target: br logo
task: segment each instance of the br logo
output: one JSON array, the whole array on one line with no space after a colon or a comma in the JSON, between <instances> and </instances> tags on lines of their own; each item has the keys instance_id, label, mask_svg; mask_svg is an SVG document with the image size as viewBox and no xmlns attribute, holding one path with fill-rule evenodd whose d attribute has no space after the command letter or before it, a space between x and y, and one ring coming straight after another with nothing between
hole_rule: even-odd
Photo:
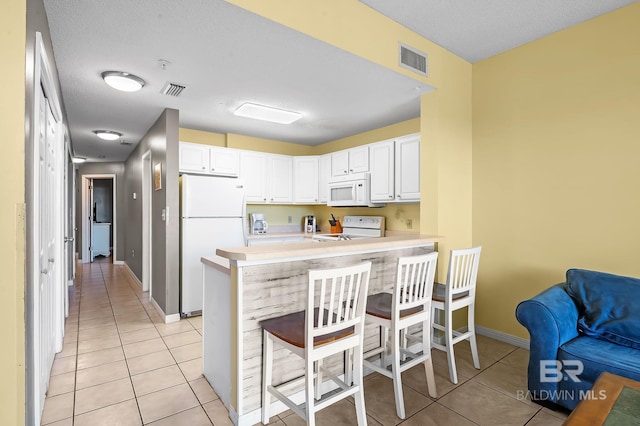
<instances>
[{"instance_id":1,"label":"br logo","mask_svg":"<svg viewBox=\"0 0 640 426\"><path fill-rule=\"evenodd\" d=\"M581 381L578 377L584 370L584 366L582 362L578 360L567 360L563 361L555 360L540 360L540 382L558 382L569 379L577 383Z\"/></svg>"}]
</instances>

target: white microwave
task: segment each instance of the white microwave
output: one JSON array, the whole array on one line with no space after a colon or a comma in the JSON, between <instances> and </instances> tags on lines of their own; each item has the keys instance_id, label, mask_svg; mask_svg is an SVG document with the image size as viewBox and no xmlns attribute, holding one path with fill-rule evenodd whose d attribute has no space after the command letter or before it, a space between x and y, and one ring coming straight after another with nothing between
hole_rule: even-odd
<instances>
[{"instance_id":1,"label":"white microwave","mask_svg":"<svg viewBox=\"0 0 640 426\"><path fill-rule=\"evenodd\" d=\"M356 173L332 178L329 182L328 198L327 205L335 207L382 207L384 204L371 203L370 192L370 173Z\"/></svg>"}]
</instances>

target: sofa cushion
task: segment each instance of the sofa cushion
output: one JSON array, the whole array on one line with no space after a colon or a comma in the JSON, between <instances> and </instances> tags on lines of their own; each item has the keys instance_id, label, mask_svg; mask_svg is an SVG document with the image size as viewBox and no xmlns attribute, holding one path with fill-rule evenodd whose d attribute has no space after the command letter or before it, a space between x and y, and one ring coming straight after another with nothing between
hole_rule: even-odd
<instances>
[{"instance_id":1,"label":"sofa cushion","mask_svg":"<svg viewBox=\"0 0 640 426\"><path fill-rule=\"evenodd\" d=\"M558 360L563 361L571 361L576 360L581 361L584 368L579 377L581 380L593 383L603 371L605 371L635 380L640 381L640 351L632 348L613 344L604 340L591 338L586 336L581 336L571 340L560 347L558 351Z\"/></svg>"},{"instance_id":2,"label":"sofa cushion","mask_svg":"<svg viewBox=\"0 0 640 426\"><path fill-rule=\"evenodd\" d=\"M592 271L577 269L571 269L566 272L568 294L575 300L579 311L578 328L581 333L591 337L602 339L633 348L640 349L640 279Z\"/></svg>"}]
</instances>

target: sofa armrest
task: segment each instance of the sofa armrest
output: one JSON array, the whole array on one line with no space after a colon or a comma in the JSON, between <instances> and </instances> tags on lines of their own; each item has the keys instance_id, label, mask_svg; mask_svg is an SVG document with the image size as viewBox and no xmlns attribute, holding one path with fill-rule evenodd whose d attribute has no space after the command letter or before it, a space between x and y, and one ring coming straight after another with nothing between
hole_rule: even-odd
<instances>
[{"instance_id":1,"label":"sofa armrest","mask_svg":"<svg viewBox=\"0 0 640 426\"><path fill-rule=\"evenodd\" d=\"M578 316L578 310L573 300L565 290L565 284L561 283L549 288L531 299L521 302L516 309L517 320L526 327L530 335L530 354L528 370L528 376L529 390L533 399L550 399L546 396L546 391L551 391L557 390L557 383L553 381L541 381L540 366L540 361L546 361L557 360L558 348L566 342L578 336L577 326Z\"/></svg>"}]
</instances>

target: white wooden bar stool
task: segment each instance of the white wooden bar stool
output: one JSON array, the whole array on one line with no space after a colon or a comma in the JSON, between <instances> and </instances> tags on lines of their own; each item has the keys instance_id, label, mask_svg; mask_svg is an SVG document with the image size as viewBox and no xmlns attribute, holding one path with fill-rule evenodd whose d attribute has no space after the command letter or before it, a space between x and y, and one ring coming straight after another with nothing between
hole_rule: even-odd
<instances>
[{"instance_id":1,"label":"white wooden bar stool","mask_svg":"<svg viewBox=\"0 0 640 426\"><path fill-rule=\"evenodd\" d=\"M401 419L405 419L405 412L401 376L402 372L420 363L424 364L429 395L436 399L435 379L431 357L430 329L431 299L438 253L434 252L424 255L398 258L395 284L393 294L381 293L367 297L366 321L380 326L382 332L381 346L365 353L365 366L393 379L397 414ZM422 324L422 336L420 350L416 353L410 351L405 347L403 334L410 326ZM386 368L386 353L388 346L391 351L391 372ZM367 361L375 355L380 355L378 363ZM386 341L389 334L390 340Z\"/></svg>"},{"instance_id":2,"label":"white wooden bar stool","mask_svg":"<svg viewBox=\"0 0 640 426\"><path fill-rule=\"evenodd\" d=\"M434 287L432 307L433 311L432 318L432 347L447 352L448 361L451 383L458 384L454 350L454 345L463 340L469 340L475 369L480 369L475 332L474 315L476 284L480 256L482 247L478 246L474 248L451 250L446 285L436 283ZM459 332L452 329L452 315L454 311L468 306L467 332ZM444 344L436 343L436 330L439 330L444 337ZM439 310L443 312L443 323L437 323Z\"/></svg>"},{"instance_id":3,"label":"white wooden bar stool","mask_svg":"<svg viewBox=\"0 0 640 426\"><path fill-rule=\"evenodd\" d=\"M371 261L343 268L320 270L310 270L306 310L276 318L266 320L261 323L263 329L262 412L262 422L267 425L270 415L271 394L280 400L310 425L315 425L315 413L333 403L352 395L355 400L358 425L363 426L367 424L364 401L362 364L363 344L364 313L369 282ZM273 342L279 343L305 360L305 375L296 380L305 380L305 403L298 405L280 391L281 386L272 386ZM353 382L349 384L321 366L323 358L350 350L354 355ZM321 396L320 392L323 376L330 378L338 388ZM285 385L293 385L292 380ZM314 365L318 370L314 374Z\"/></svg>"}]
</instances>

